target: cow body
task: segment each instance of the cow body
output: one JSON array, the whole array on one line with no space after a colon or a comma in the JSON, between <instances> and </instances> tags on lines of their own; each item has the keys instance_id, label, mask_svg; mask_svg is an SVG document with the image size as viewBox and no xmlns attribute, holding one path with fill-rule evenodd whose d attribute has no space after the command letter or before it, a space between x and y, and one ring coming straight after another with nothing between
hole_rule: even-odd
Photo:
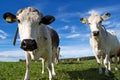
<instances>
[{"instance_id":1,"label":"cow body","mask_svg":"<svg viewBox=\"0 0 120 80\"><path fill-rule=\"evenodd\" d=\"M102 21L107 19L110 15L109 13L106 14L102 16L97 15L99 14L92 14L88 19L84 18L83 18L80 20L84 23L89 23L90 28L91 32L90 37L90 44L92 48L98 64L99 66L99 72L101 75L102 71L101 65L102 63L102 59L104 59L105 71L105 75L109 76L109 73L107 73L111 70L110 63L110 57L111 55L115 55L115 63L116 61L115 69L118 70L117 61L117 54L120 47L120 45L115 33L116 32L111 31L107 31L103 25L102 26Z\"/></svg>"},{"instance_id":2,"label":"cow body","mask_svg":"<svg viewBox=\"0 0 120 80\"><path fill-rule=\"evenodd\" d=\"M29 80L30 78L30 68L31 60L36 60L40 58L42 58L48 63L47 66L49 74L49 80L53 80L52 79L55 74L54 67L54 55L57 54L59 46L59 37L56 31L49 27L48 24L49 24L55 20L53 16L47 15L49 16L43 16L43 14L39 11L32 7L28 7L23 9L22 9L18 11L16 16L10 13L5 13L3 17L8 23L12 23L17 21L18 22L18 26L19 32L21 43L21 48L25 51L26 57L26 71L25 75L24 80Z\"/></svg>"},{"instance_id":3,"label":"cow body","mask_svg":"<svg viewBox=\"0 0 120 80\"><path fill-rule=\"evenodd\" d=\"M118 50L120 46L118 40L116 36L113 32L105 32L108 33L100 36L102 37L97 37L91 36L90 39L90 44L92 48L94 53L95 53L95 56L98 63L100 65L101 63L102 65L102 59L104 59L104 64L106 68L106 75L108 75L108 69L110 71L111 70L110 63L110 57L111 55L115 55L116 57L117 51ZM101 74L102 73L102 69L99 65L99 72ZM117 62L116 64L116 70L117 68Z\"/></svg>"}]
</instances>

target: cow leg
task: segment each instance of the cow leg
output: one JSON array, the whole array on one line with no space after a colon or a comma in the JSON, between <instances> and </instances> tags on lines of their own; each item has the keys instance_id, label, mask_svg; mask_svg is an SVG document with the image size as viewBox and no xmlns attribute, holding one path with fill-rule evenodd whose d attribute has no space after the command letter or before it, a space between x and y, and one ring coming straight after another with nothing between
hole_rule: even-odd
<instances>
[{"instance_id":1,"label":"cow leg","mask_svg":"<svg viewBox=\"0 0 120 80\"><path fill-rule=\"evenodd\" d=\"M109 55L107 53L104 60L105 71L105 75L108 76L109 76L109 70L111 69L110 66Z\"/></svg>"},{"instance_id":2,"label":"cow leg","mask_svg":"<svg viewBox=\"0 0 120 80\"><path fill-rule=\"evenodd\" d=\"M49 74L49 80L52 80L52 66L51 61L48 61L48 67L47 67Z\"/></svg>"},{"instance_id":3,"label":"cow leg","mask_svg":"<svg viewBox=\"0 0 120 80\"><path fill-rule=\"evenodd\" d=\"M54 68L54 63L53 63L49 61L48 62L48 67L47 67L49 74L49 80L52 80L53 76L57 75L56 74Z\"/></svg>"},{"instance_id":4,"label":"cow leg","mask_svg":"<svg viewBox=\"0 0 120 80\"><path fill-rule=\"evenodd\" d=\"M54 64L57 64L58 60L57 62L57 53L58 55L57 48L55 47L53 47L53 50L52 61Z\"/></svg>"},{"instance_id":5,"label":"cow leg","mask_svg":"<svg viewBox=\"0 0 120 80\"><path fill-rule=\"evenodd\" d=\"M111 71L111 64L109 59L108 62L108 70Z\"/></svg>"},{"instance_id":6,"label":"cow leg","mask_svg":"<svg viewBox=\"0 0 120 80\"><path fill-rule=\"evenodd\" d=\"M115 70L118 70L118 63L117 60L118 62L117 58L117 54L115 54Z\"/></svg>"},{"instance_id":7,"label":"cow leg","mask_svg":"<svg viewBox=\"0 0 120 80\"><path fill-rule=\"evenodd\" d=\"M54 64L57 64L57 56L58 52L57 54L57 48L55 47L53 47L53 51L52 60L51 67L52 65L52 76L55 76L56 74L54 68Z\"/></svg>"},{"instance_id":8,"label":"cow leg","mask_svg":"<svg viewBox=\"0 0 120 80\"><path fill-rule=\"evenodd\" d=\"M60 48L61 47L57 47L56 50L55 60L55 64L58 64L59 60Z\"/></svg>"},{"instance_id":9,"label":"cow leg","mask_svg":"<svg viewBox=\"0 0 120 80\"><path fill-rule=\"evenodd\" d=\"M52 76L55 76L56 74L54 68L54 63L51 63L52 67Z\"/></svg>"},{"instance_id":10,"label":"cow leg","mask_svg":"<svg viewBox=\"0 0 120 80\"><path fill-rule=\"evenodd\" d=\"M44 74L45 63L45 59L42 58L42 74Z\"/></svg>"},{"instance_id":11,"label":"cow leg","mask_svg":"<svg viewBox=\"0 0 120 80\"><path fill-rule=\"evenodd\" d=\"M30 54L26 52L26 71L25 75L24 80L30 80L30 70L31 58Z\"/></svg>"},{"instance_id":12,"label":"cow leg","mask_svg":"<svg viewBox=\"0 0 120 80\"><path fill-rule=\"evenodd\" d=\"M56 60L57 58L57 62L56 65L59 61L59 57L60 53L60 47L57 47L57 55Z\"/></svg>"},{"instance_id":13,"label":"cow leg","mask_svg":"<svg viewBox=\"0 0 120 80\"><path fill-rule=\"evenodd\" d=\"M51 62L53 61L48 59L48 67L47 67L49 74L49 80L52 80L53 76L56 75L54 69L54 63ZM52 59L52 58L51 57L51 59Z\"/></svg>"},{"instance_id":14,"label":"cow leg","mask_svg":"<svg viewBox=\"0 0 120 80\"><path fill-rule=\"evenodd\" d=\"M102 65L102 57L97 55L95 56L98 64L99 70L99 74L102 74L103 71L102 70L101 63Z\"/></svg>"}]
</instances>

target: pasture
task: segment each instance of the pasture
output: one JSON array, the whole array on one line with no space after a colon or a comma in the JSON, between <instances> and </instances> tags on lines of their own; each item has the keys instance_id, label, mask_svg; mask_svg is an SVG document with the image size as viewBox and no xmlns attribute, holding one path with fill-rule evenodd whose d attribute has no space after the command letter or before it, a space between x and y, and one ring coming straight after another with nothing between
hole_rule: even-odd
<instances>
[{"instance_id":1,"label":"pasture","mask_svg":"<svg viewBox=\"0 0 120 80\"><path fill-rule=\"evenodd\" d=\"M98 66L96 61L95 59L93 60L85 60L78 62L61 62L56 65L55 64L56 77L55 75L54 80L120 80L120 70L119 71L115 71L114 68L115 65L113 64L111 64L112 72L110 73L110 77L107 77L103 74L99 75L98 72ZM25 62L0 62L0 80L23 80L25 72ZM45 68L45 72L42 76L41 71L41 62L32 62L31 69L31 74L30 72L31 78L31 80L48 80L48 75L47 68ZM120 64L119 67L120 68ZM103 65L102 66L103 68Z\"/></svg>"}]
</instances>

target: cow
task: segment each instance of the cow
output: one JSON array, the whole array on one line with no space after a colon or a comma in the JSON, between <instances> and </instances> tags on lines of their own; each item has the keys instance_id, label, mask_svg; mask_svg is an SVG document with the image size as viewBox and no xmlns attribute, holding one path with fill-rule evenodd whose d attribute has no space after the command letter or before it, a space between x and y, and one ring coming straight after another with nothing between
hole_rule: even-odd
<instances>
[{"instance_id":1,"label":"cow","mask_svg":"<svg viewBox=\"0 0 120 80\"><path fill-rule=\"evenodd\" d=\"M59 44L59 37L57 32L49 26L48 25L54 21L55 21L55 17L54 17L50 15L43 16L43 14L39 11L36 9L32 7L26 7L26 8L18 10L17 14L15 15L9 12L7 12L3 14L3 18L9 23L12 23L17 22L18 24L18 29L17 29L19 33L20 37L20 43L21 41L20 47L25 51L26 59L26 71L25 75L24 80L30 80L30 65L32 60L36 60L40 58L46 59L45 60L47 63L47 67L49 74L49 80L52 80L54 75L55 75L54 66L54 59L53 55L56 54L59 47L58 48Z\"/></svg>"},{"instance_id":2,"label":"cow","mask_svg":"<svg viewBox=\"0 0 120 80\"><path fill-rule=\"evenodd\" d=\"M90 44L92 48L96 59L99 67L99 74L103 74L101 73L103 72L101 67L102 61L104 58L105 73L106 76L109 76L109 71L111 70L110 63L110 57L111 55L115 55L115 70L118 70L117 58L117 54L120 47L119 41L118 40L116 36L116 33L113 31L107 31L105 27L102 25L102 21L106 20L110 17L110 13L107 13L102 16L98 15L100 14L94 13L87 19L88 18L81 18L80 21L85 24L89 24L91 33L90 36Z\"/></svg>"}]
</instances>

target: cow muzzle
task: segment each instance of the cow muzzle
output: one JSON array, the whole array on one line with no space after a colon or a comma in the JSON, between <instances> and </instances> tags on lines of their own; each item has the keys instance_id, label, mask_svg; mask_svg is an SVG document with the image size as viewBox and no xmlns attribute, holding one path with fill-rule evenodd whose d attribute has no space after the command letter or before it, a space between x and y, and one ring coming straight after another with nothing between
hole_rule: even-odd
<instances>
[{"instance_id":1,"label":"cow muzzle","mask_svg":"<svg viewBox=\"0 0 120 80\"><path fill-rule=\"evenodd\" d=\"M21 48L26 51L32 51L36 49L37 49L37 44L35 40L28 39L24 39L21 43Z\"/></svg>"},{"instance_id":2,"label":"cow muzzle","mask_svg":"<svg viewBox=\"0 0 120 80\"><path fill-rule=\"evenodd\" d=\"M93 36L98 36L99 35L99 31L93 31Z\"/></svg>"}]
</instances>

